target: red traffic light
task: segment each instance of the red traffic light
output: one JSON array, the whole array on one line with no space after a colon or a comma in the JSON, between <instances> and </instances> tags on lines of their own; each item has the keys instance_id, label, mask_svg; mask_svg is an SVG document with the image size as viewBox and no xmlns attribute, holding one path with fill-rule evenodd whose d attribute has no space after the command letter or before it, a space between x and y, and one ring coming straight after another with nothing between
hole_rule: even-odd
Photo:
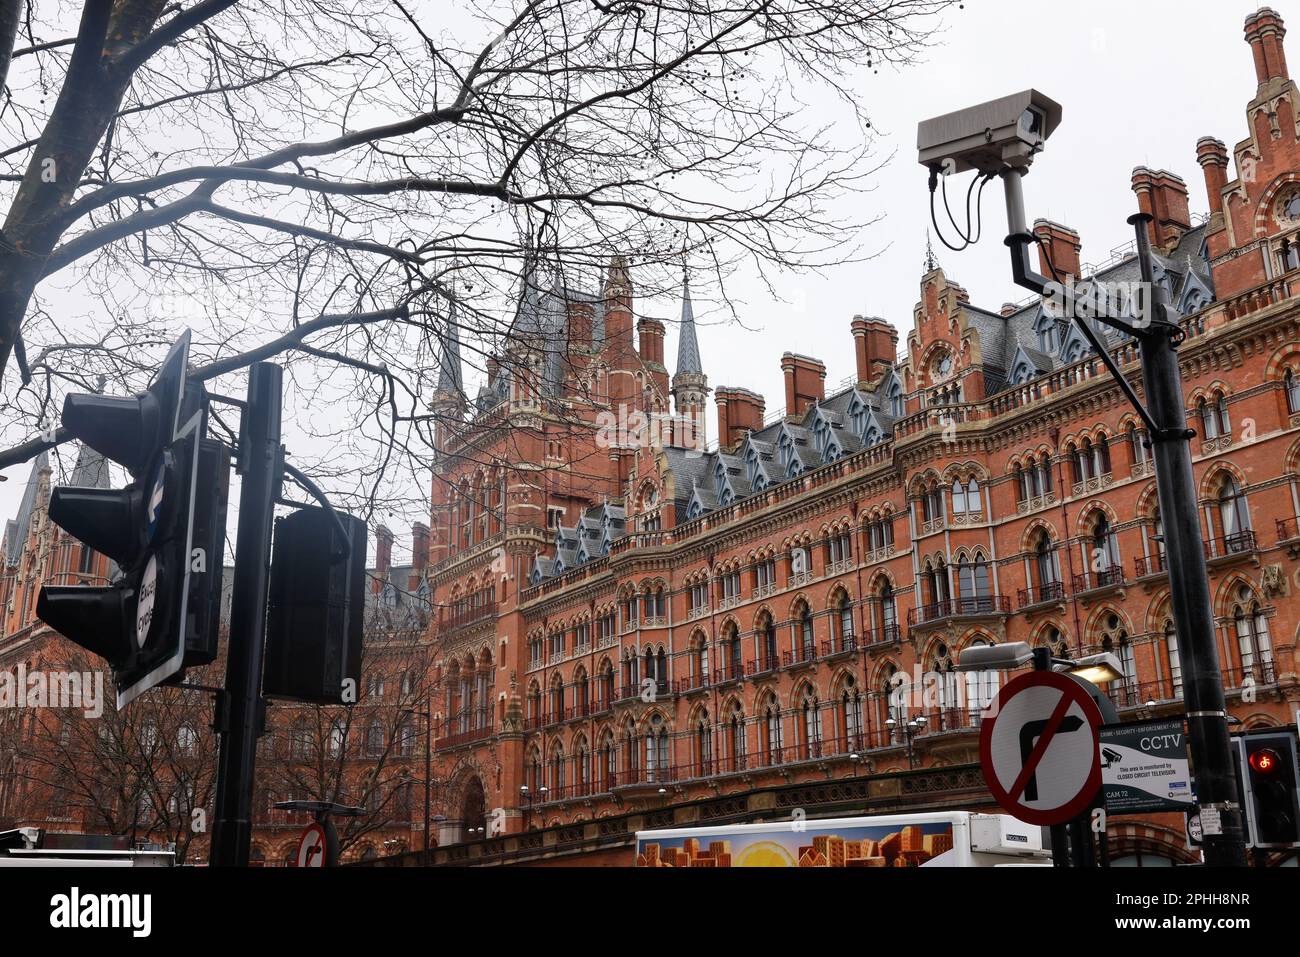
<instances>
[{"instance_id":1,"label":"red traffic light","mask_svg":"<svg viewBox=\"0 0 1300 957\"><path fill-rule=\"evenodd\" d=\"M1276 771L1281 764L1281 758L1276 750L1264 748L1250 754L1248 761L1252 770L1262 774L1270 774Z\"/></svg>"}]
</instances>

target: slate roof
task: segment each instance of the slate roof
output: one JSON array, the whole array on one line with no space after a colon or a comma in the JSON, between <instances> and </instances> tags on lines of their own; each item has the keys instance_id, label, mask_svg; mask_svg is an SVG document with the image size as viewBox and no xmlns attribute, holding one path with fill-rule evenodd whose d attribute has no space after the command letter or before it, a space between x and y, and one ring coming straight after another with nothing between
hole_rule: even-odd
<instances>
[{"instance_id":1,"label":"slate roof","mask_svg":"<svg viewBox=\"0 0 1300 957\"><path fill-rule=\"evenodd\" d=\"M16 516L5 523L4 554L6 563L12 566L17 564L20 558L30 531L31 521L40 485L40 478L43 471L49 468L49 457L47 451L42 451L33 463Z\"/></svg>"}]
</instances>

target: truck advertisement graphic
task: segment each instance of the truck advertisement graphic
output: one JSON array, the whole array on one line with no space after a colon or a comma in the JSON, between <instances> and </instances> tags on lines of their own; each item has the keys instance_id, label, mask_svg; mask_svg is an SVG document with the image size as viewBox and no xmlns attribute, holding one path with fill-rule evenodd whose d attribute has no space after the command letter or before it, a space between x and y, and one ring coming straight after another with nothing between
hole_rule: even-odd
<instances>
[{"instance_id":1,"label":"truck advertisement graphic","mask_svg":"<svg viewBox=\"0 0 1300 957\"><path fill-rule=\"evenodd\" d=\"M636 867L877 867L988 866L1005 861L1005 855L1020 857L1042 854L1039 828L1026 826L1002 815L973 815L962 811L931 814L791 821L637 832Z\"/></svg>"}]
</instances>

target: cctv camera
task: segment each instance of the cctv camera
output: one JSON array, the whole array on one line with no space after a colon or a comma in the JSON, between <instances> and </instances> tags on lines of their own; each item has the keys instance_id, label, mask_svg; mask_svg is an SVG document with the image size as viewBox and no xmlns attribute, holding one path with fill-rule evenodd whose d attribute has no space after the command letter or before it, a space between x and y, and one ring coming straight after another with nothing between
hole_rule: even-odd
<instances>
[{"instance_id":1,"label":"cctv camera","mask_svg":"<svg viewBox=\"0 0 1300 957\"><path fill-rule=\"evenodd\" d=\"M1060 122L1062 109L1059 104L1035 90L1031 89L921 122L918 127L918 159L920 164L935 172L950 174L974 170L991 175L1000 173L1009 168L1025 169Z\"/></svg>"}]
</instances>

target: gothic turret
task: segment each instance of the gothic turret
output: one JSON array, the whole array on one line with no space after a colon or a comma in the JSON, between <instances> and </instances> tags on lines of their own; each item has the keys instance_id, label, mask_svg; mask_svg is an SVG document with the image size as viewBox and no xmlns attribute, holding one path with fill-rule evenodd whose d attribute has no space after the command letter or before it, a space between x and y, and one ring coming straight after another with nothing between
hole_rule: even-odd
<instances>
[{"instance_id":1,"label":"gothic turret","mask_svg":"<svg viewBox=\"0 0 1300 957\"><path fill-rule=\"evenodd\" d=\"M671 391L674 401L674 408L681 426L674 436L674 445L702 449L706 441L705 416L709 389L702 365L696 331L688 279L684 275L683 282L682 311L679 330L676 372L672 380Z\"/></svg>"}]
</instances>

